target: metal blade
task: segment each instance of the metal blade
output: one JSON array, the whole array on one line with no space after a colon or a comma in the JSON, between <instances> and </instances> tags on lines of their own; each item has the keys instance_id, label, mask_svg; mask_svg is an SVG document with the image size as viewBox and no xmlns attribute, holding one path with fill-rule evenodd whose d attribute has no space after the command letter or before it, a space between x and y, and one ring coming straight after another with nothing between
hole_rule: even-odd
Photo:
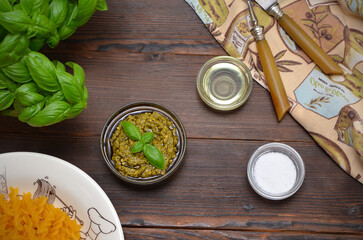
<instances>
[{"instance_id":1,"label":"metal blade","mask_svg":"<svg viewBox=\"0 0 363 240\"><path fill-rule=\"evenodd\" d=\"M276 0L254 0L265 10L269 9L272 5L276 3Z\"/></svg>"},{"instance_id":2,"label":"metal blade","mask_svg":"<svg viewBox=\"0 0 363 240\"><path fill-rule=\"evenodd\" d=\"M252 27L253 28L257 26L258 26L258 21L256 16L253 10L253 8L251 4L251 2L252 1L248 0L247 1L248 6L251 19L251 23Z\"/></svg>"}]
</instances>

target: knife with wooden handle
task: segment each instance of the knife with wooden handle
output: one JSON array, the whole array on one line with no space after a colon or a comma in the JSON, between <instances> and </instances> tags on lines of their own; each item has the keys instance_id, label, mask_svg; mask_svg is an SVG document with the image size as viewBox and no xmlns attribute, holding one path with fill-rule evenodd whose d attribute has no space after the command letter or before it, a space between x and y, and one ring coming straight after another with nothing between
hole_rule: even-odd
<instances>
[{"instance_id":1,"label":"knife with wooden handle","mask_svg":"<svg viewBox=\"0 0 363 240\"><path fill-rule=\"evenodd\" d=\"M285 89L274 58L270 48L264 36L263 31L263 27L258 25L258 22L253 10L250 0L247 0L251 18L251 34L254 36L259 57L267 84L269 89L273 104L279 121L282 119L290 108L290 106Z\"/></svg>"},{"instance_id":2,"label":"knife with wooden handle","mask_svg":"<svg viewBox=\"0 0 363 240\"><path fill-rule=\"evenodd\" d=\"M342 69L335 63L333 59L326 54L313 40L294 20L282 11L279 5L276 0L255 0L265 11L276 19L281 26L288 34L301 49L314 61L324 73L329 74L343 74Z\"/></svg>"}]
</instances>

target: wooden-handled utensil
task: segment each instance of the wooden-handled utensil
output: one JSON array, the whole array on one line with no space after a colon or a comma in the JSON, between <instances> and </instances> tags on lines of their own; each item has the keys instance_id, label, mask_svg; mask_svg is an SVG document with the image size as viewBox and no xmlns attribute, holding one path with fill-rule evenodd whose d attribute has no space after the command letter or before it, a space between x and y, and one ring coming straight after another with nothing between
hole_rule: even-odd
<instances>
[{"instance_id":1,"label":"wooden-handled utensil","mask_svg":"<svg viewBox=\"0 0 363 240\"><path fill-rule=\"evenodd\" d=\"M285 89L274 58L270 48L264 36L264 28L258 25L258 22L253 10L250 0L247 0L251 18L251 34L254 36L259 57L267 84L269 89L273 104L279 121L282 119L287 112L289 110L290 106Z\"/></svg>"},{"instance_id":2,"label":"wooden-handled utensil","mask_svg":"<svg viewBox=\"0 0 363 240\"><path fill-rule=\"evenodd\" d=\"M282 27L300 48L319 66L324 73L329 74L343 74L342 69L335 63L333 59L326 54L313 40L294 20L282 11L279 5L276 0L255 0L266 12L275 18Z\"/></svg>"}]
</instances>

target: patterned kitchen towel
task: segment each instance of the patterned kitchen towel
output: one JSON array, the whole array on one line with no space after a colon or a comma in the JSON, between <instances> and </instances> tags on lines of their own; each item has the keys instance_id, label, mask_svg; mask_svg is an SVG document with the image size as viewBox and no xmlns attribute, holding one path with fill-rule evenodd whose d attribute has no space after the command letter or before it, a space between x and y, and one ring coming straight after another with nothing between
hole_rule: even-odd
<instances>
[{"instance_id":1,"label":"patterned kitchen towel","mask_svg":"<svg viewBox=\"0 0 363 240\"><path fill-rule=\"evenodd\" d=\"M363 18L363 1L361 0L338 0L343 10L348 14L352 14L360 17Z\"/></svg>"},{"instance_id":2,"label":"patterned kitchen towel","mask_svg":"<svg viewBox=\"0 0 363 240\"><path fill-rule=\"evenodd\" d=\"M348 7L343 9L337 0L281 0L279 3L284 12L292 18L315 40L317 44L335 60L344 71L344 75L338 76L330 76L323 74L313 61L298 47L273 18L265 13L258 5L254 3L254 9L260 25L264 25L265 37L269 43L284 84L291 106L290 113L309 133L314 139L344 171L363 184L363 39L363 19L356 15L361 14L361 7L351 0L342 0ZM258 57L255 42L250 32L249 13L246 2L242 0L185 0L195 11L214 37L228 54L241 60L248 66L254 79L265 88L267 87ZM351 9L352 13L347 14L347 9Z\"/></svg>"}]
</instances>

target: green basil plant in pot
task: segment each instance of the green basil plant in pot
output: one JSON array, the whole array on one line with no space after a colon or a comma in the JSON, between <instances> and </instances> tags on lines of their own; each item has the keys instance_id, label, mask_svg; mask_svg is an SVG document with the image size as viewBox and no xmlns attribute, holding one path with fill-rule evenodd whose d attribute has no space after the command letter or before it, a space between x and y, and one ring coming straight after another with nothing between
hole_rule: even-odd
<instances>
[{"instance_id":1,"label":"green basil plant in pot","mask_svg":"<svg viewBox=\"0 0 363 240\"><path fill-rule=\"evenodd\" d=\"M85 73L81 66L72 62L62 63L56 60L52 61L38 51L46 44L52 48L56 47L60 42L73 34L77 28L83 25L89 20L96 10L105 11L107 7L106 0L0 0L0 114L7 116L16 117L21 121L36 127L51 125L67 119L73 118L80 114L87 105L88 94L85 84ZM72 70L73 74L67 72L67 67Z\"/></svg>"}]
</instances>

